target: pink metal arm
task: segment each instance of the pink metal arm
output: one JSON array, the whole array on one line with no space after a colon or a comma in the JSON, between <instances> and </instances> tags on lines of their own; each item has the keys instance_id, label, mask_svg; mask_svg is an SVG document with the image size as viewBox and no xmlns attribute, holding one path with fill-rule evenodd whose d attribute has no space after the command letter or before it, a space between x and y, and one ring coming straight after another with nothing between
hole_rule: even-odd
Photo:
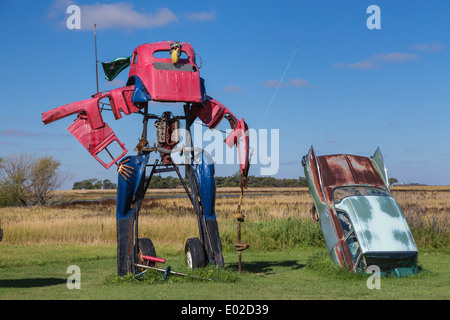
<instances>
[{"instance_id":1,"label":"pink metal arm","mask_svg":"<svg viewBox=\"0 0 450 320\"><path fill-rule=\"evenodd\" d=\"M132 103L131 98L135 86L121 87L105 93L99 93L95 95L90 99L72 103L53 109L42 114L42 121L47 124L73 114L78 114L78 118L67 129L86 149L89 153L107 169L115 163L127 153L123 143L118 139L111 128L103 121L99 104L101 99L108 98L116 121L122 117L121 112L127 115L138 111L141 105ZM116 140L122 150L121 154L115 157L111 155L107 147ZM105 149L111 157L113 161L106 163L101 160L97 155Z\"/></svg>"},{"instance_id":2,"label":"pink metal arm","mask_svg":"<svg viewBox=\"0 0 450 320\"><path fill-rule=\"evenodd\" d=\"M204 106L196 104L191 107L191 112L210 128L213 129L217 127L224 117L229 121L230 125L233 130L224 141L230 148L235 144L239 150L240 170L242 175L246 177L248 173L249 165L249 137L247 133L248 127L244 120L245 119L238 120L231 111L219 102L207 95ZM242 145L240 142L240 138L242 138Z\"/></svg>"}]
</instances>

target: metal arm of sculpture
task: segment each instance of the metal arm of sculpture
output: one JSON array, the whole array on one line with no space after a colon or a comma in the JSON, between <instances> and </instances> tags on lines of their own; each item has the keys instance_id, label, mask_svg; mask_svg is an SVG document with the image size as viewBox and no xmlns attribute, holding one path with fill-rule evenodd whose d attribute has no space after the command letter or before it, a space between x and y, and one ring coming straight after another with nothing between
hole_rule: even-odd
<instances>
[{"instance_id":1,"label":"metal arm of sculpture","mask_svg":"<svg viewBox=\"0 0 450 320\"><path fill-rule=\"evenodd\" d=\"M103 92L93 95L93 98L67 104L48 111L42 114L42 120L45 125L73 114L78 114L77 119L67 129L86 149L89 153L107 169L115 163L121 158L126 155L127 150L117 137L111 128L104 122L101 114L100 101L108 97L110 106L116 120L122 118L121 111L126 115L139 111L143 107L143 103L132 103L131 98L134 90L134 86L128 86L119 88L103 93ZM110 153L112 160L108 163L103 162L98 156L101 151L105 150L109 153L107 147L115 140L122 149L123 153L114 158Z\"/></svg>"},{"instance_id":2,"label":"metal arm of sculpture","mask_svg":"<svg viewBox=\"0 0 450 320\"><path fill-rule=\"evenodd\" d=\"M249 137L247 133L248 127L243 118L240 121L230 110L214 99L208 96L207 95L205 105L194 104L190 111L201 120L205 125L211 129L215 129L224 117L229 121L230 126L233 130L224 141L230 148L235 144L238 148L240 144L240 138L242 138L242 148L239 152L239 161L241 176L247 178L249 166Z\"/></svg>"}]
</instances>

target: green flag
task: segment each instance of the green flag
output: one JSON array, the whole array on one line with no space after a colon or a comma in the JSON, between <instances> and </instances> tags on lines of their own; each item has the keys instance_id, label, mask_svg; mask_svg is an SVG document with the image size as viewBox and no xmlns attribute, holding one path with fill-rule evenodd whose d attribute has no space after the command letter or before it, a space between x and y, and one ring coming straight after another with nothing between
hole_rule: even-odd
<instances>
[{"instance_id":1,"label":"green flag","mask_svg":"<svg viewBox=\"0 0 450 320\"><path fill-rule=\"evenodd\" d=\"M118 58L110 62L101 62L105 75L105 79L109 81L111 81L122 71L130 65L130 62L131 56L125 58L124 57Z\"/></svg>"}]
</instances>

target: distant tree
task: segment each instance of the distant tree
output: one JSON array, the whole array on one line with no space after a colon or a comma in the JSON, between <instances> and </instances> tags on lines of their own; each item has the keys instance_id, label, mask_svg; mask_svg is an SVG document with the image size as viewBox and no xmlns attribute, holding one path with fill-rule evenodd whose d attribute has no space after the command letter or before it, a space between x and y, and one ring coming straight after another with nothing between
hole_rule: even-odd
<instances>
[{"instance_id":1,"label":"distant tree","mask_svg":"<svg viewBox=\"0 0 450 320\"><path fill-rule=\"evenodd\" d=\"M27 176L31 159L29 155L23 154L14 154L2 159L0 170L0 189L1 205L25 205L27 196L26 194L27 180Z\"/></svg>"},{"instance_id":2,"label":"distant tree","mask_svg":"<svg viewBox=\"0 0 450 320\"><path fill-rule=\"evenodd\" d=\"M43 157L39 158L33 157L27 154L14 154L2 159L0 167L0 205L25 205L29 202L36 204L44 204L48 202L52 196L54 191L61 186L65 179L65 176L58 172L60 164L58 160L56 160L51 157Z\"/></svg>"},{"instance_id":3,"label":"distant tree","mask_svg":"<svg viewBox=\"0 0 450 320\"><path fill-rule=\"evenodd\" d=\"M93 184L93 189L102 189L103 187L103 182L100 180L96 181Z\"/></svg>"},{"instance_id":4,"label":"distant tree","mask_svg":"<svg viewBox=\"0 0 450 320\"><path fill-rule=\"evenodd\" d=\"M108 179L104 179L106 180L103 180L103 189L117 189L117 184L113 183Z\"/></svg>"},{"instance_id":5,"label":"distant tree","mask_svg":"<svg viewBox=\"0 0 450 320\"><path fill-rule=\"evenodd\" d=\"M74 182L72 189L75 190L85 190L104 189L117 189L117 184L113 183L108 179L102 180L104 181L94 178L90 178L92 179L87 179L80 181Z\"/></svg>"},{"instance_id":6,"label":"distant tree","mask_svg":"<svg viewBox=\"0 0 450 320\"><path fill-rule=\"evenodd\" d=\"M247 185L250 187L298 187L307 186L306 178L300 177L297 179L277 179L273 177L264 177L248 176L248 181ZM228 177L224 177L216 176L215 178L217 187L233 187L240 186L241 180L240 172L238 172Z\"/></svg>"},{"instance_id":7,"label":"distant tree","mask_svg":"<svg viewBox=\"0 0 450 320\"><path fill-rule=\"evenodd\" d=\"M393 178L390 178L388 179L389 185L392 185L399 182L397 179L392 177Z\"/></svg>"},{"instance_id":8,"label":"distant tree","mask_svg":"<svg viewBox=\"0 0 450 320\"><path fill-rule=\"evenodd\" d=\"M307 183L307 182L306 178L302 177L299 177L298 181L300 186L304 186L304 187L308 186Z\"/></svg>"},{"instance_id":9,"label":"distant tree","mask_svg":"<svg viewBox=\"0 0 450 320\"><path fill-rule=\"evenodd\" d=\"M81 182L74 182L72 189L73 190L79 190L83 189L81 187Z\"/></svg>"},{"instance_id":10,"label":"distant tree","mask_svg":"<svg viewBox=\"0 0 450 320\"><path fill-rule=\"evenodd\" d=\"M100 186L97 184L98 180L99 179L93 178L91 179L87 179L80 181L74 183L72 189L75 190L89 190L96 189L96 186Z\"/></svg>"},{"instance_id":11,"label":"distant tree","mask_svg":"<svg viewBox=\"0 0 450 320\"><path fill-rule=\"evenodd\" d=\"M45 205L52 197L53 192L61 186L67 177L57 172L61 163L51 157L43 157L38 159L33 159L29 169L28 177L29 183L28 191L32 201L39 205Z\"/></svg>"}]
</instances>

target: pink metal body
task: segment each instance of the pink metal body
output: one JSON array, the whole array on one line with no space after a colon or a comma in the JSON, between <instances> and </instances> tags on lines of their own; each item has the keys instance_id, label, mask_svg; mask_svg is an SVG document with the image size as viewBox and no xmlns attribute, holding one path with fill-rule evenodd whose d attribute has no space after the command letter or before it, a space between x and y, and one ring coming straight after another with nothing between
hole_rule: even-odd
<instances>
[{"instance_id":1,"label":"pink metal body","mask_svg":"<svg viewBox=\"0 0 450 320\"><path fill-rule=\"evenodd\" d=\"M187 59L180 59L177 64L173 64L170 55L170 41L163 41L161 42L144 44L137 47L134 51L132 56L129 74L129 78L133 76L139 77L149 92L152 100L159 101L188 102L201 103L202 101L199 70L196 64L194 48L187 42L183 43L181 51L187 55ZM159 55L161 51L167 52L167 58L158 58L153 55Z\"/></svg>"}]
</instances>

